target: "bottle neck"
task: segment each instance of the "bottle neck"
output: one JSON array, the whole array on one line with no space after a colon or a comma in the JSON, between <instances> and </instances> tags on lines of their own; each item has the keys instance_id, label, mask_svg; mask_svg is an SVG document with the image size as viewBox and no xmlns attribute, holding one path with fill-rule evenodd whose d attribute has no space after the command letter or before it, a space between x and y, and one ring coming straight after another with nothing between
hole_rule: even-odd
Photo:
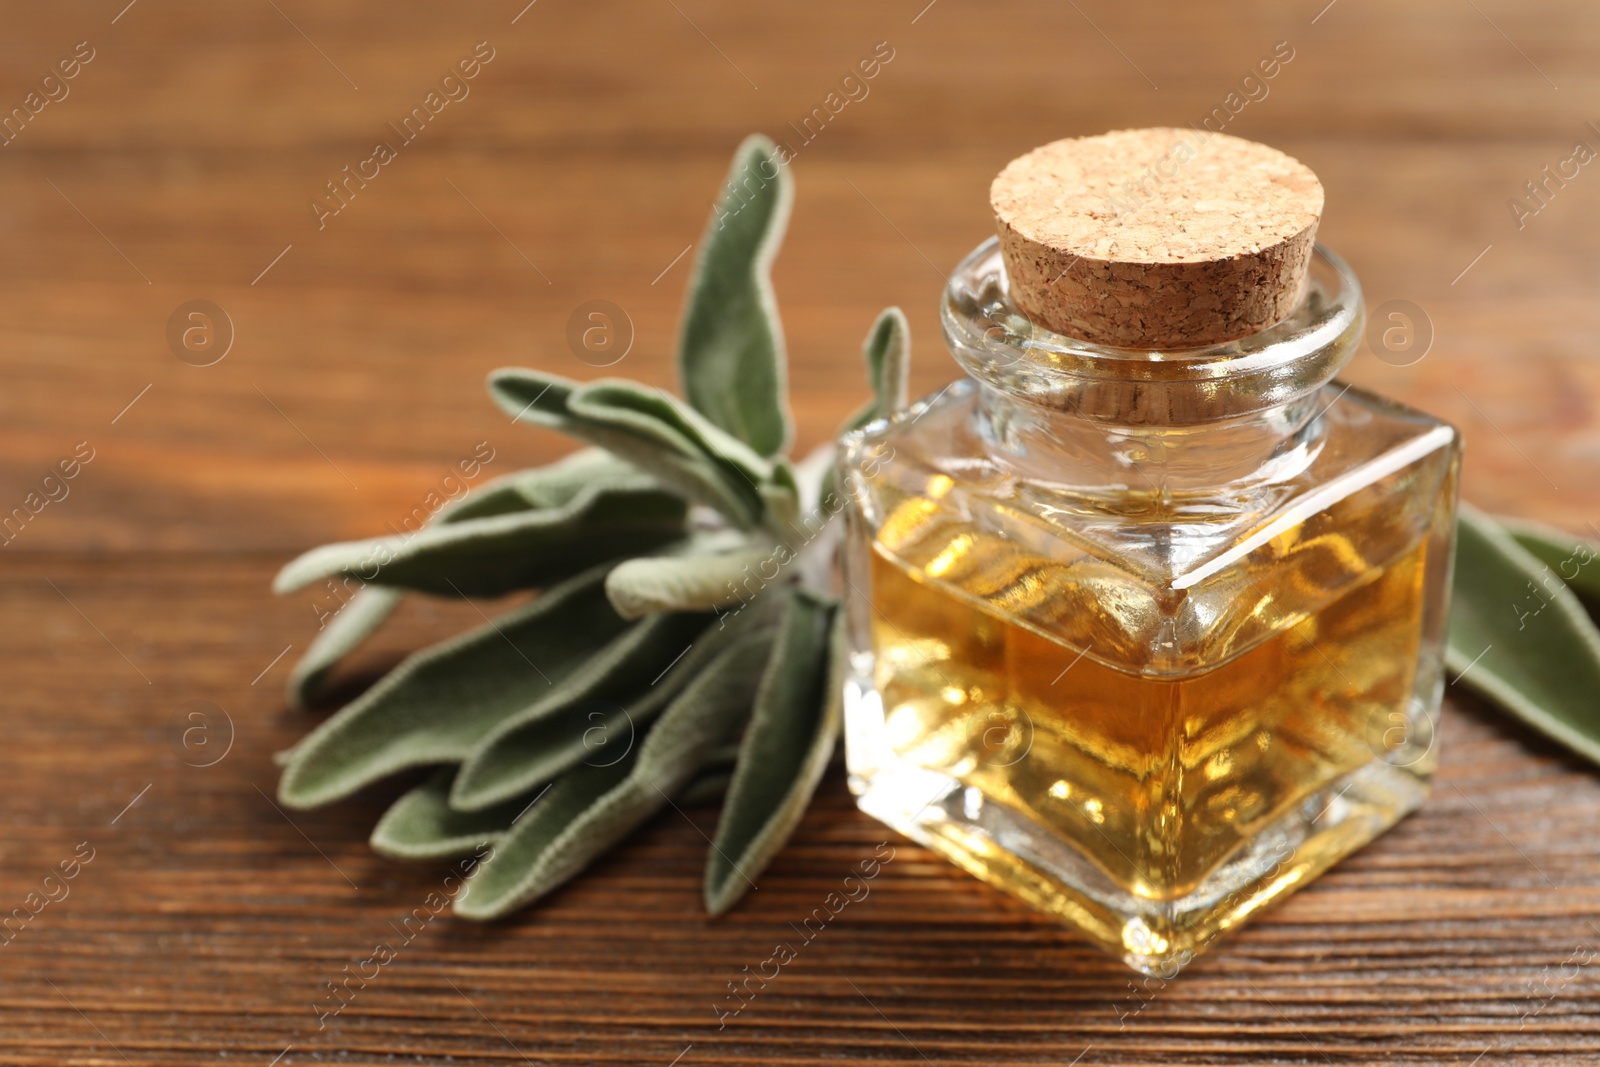
<instances>
[{"instance_id":1,"label":"bottle neck","mask_svg":"<svg viewBox=\"0 0 1600 1067\"><path fill-rule=\"evenodd\" d=\"M996 242L991 239L968 256L951 276L941 309L942 326L953 356L980 386L976 429L996 459L1029 479L1064 485L1175 492L1288 475L1314 457L1321 430L1322 389L1347 362L1359 341L1364 316L1359 283L1343 261L1319 245L1312 261L1306 297L1292 315L1258 334L1225 344L1178 351L1147 351L1098 346L1060 335L1031 323L1013 304Z\"/></svg>"},{"instance_id":2,"label":"bottle neck","mask_svg":"<svg viewBox=\"0 0 1600 1067\"><path fill-rule=\"evenodd\" d=\"M1176 494L1197 492L1228 484L1241 485L1289 479L1315 459L1322 436L1324 402L1319 392L1240 416L1182 425L1118 425L1039 406L1014 393L980 382L974 427L992 457L1017 474L1034 482L1088 492L1111 489L1135 493Z\"/></svg>"}]
</instances>

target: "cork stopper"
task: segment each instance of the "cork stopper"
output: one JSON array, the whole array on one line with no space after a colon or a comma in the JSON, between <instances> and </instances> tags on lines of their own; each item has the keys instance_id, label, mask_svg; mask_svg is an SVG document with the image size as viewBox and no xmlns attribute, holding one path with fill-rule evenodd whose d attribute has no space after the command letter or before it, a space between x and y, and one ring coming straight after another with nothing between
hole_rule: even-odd
<instances>
[{"instance_id":1,"label":"cork stopper","mask_svg":"<svg viewBox=\"0 0 1600 1067\"><path fill-rule=\"evenodd\" d=\"M1036 324L1084 341L1123 348L1178 349L1223 343L1259 332L1289 315L1301 303L1324 197L1320 182L1308 167L1276 149L1236 137L1175 128L1151 128L1056 141L1013 160L992 182L991 201L1013 302Z\"/></svg>"}]
</instances>

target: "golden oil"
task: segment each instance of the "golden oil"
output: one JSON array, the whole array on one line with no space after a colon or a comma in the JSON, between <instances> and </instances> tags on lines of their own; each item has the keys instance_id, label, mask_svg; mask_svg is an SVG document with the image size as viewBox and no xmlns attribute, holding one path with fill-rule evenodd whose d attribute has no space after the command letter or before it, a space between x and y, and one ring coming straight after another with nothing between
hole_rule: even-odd
<instances>
[{"instance_id":1,"label":"golden oil","mask_svg":"<svg viewBox=\"0 0 1600 1067\"><path fill-rule=\"evenodd\" d=\"M1162 902L1187 894L1263 827L1327 784L1372 760L1386 733L1403 720L1414 687L1426 544L1418 544L1390 563L1371 567L1333 603L1282 625L1275 634L1224 661L1147 674L1107 664L1093 654L995 613L986 602L997 582L1071 582L1065 567L1021 555L998 539L960 533L942 543L873 544L871 573L876 674L890 743L900 760L948 775L1069 841L1114 882L1141 897ZM930 565L943 575L938 585L929 580Z\"/></svg>"}]
</instances>

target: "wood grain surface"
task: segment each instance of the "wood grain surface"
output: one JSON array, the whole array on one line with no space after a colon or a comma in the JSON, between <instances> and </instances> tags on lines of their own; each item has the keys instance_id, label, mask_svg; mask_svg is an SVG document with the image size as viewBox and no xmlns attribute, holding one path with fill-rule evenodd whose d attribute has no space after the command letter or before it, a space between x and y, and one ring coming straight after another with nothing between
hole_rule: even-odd
<instances>
[{"instance_id":1,"label":"wood grain surface","mask_svg":"<svg viewBox=\"0 0 1600 1067\"><path fill-rule=\"evenodd\" d=\"M667 385L681 290L717 184L740 137L758 129L796 144L796 215L775 275L790 346L799 446L818 444L866 393L857 344L882 305L905 306L916 336L915 386L931 391L956 373L938 341L935 301L945 271L987 232L986 184L1002 164L1037 143L1119 127L1200 122L1283 40L1295 55L1226 125L1308 162L1329 193L1321 237L1351 260L1383 315L1406 308L1432 347L1408 367L1363 350L1347 377L1452 419L1468 438L1465 496L1483 506L1579 529L1599 520L1600 169L1585 164L1518 221L1507 202L1600 135L1600 11L1583 0L1348 0L1227 4L909 0L752 5L696 0L456 4L96 0L77 4L5 3L0 26L0 116L12 113L82 41L94 56L0 150L0 513L19 505L83 441L95 458L0 550L0 915L15 914L0 943L0 1064L678 1064L1599 1063L1600 777L1457 691L1449 695L1439 785L1425 810L1168 983L1138 983L1114 961L856 813L837 772L758 890L723 921L702 916L698 885L714 808L670 812L543 907L492 927L432 917L335 1017L326 990L446 884L447 866L380 862L364 843L393 786L323 812L287 816L273 805L273 757L314 722L280 698L288 665L316 632L313 598L269 596L273 570L305 546L397 525L482 440L495 449L490 475L554 457L568 446L554 436L508 425L482 394L484 372L511 362L595 377L564 340L575 307L602 298L627 311L634 343L613 371ZM311 203L483 41L494 53L477 78L319 229ZM883 841L895 850L863 901L851 905L733 1017L726 992ZM469 606L414 604L361 660L359 677L476 618ZM168 318L193 299L223 307L235 337L220 363L194 367L168 346ZM792 132L881 41L894 57L808 144ZM201 709L210 732L181 738Z\"/></svg>"}]
</instances>

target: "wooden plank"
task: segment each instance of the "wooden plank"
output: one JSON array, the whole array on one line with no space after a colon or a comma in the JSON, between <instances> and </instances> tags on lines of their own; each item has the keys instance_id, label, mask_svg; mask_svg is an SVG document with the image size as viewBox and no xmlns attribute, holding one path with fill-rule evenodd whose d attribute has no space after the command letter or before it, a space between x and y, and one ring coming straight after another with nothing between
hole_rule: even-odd
<instances>
[{"instance_id":1,"label":"wooden plank","mask_svg":"<svg viewBox=\"0 0 1600 1067\"><path fill-rule=\"evenodd\" d=\"M64 897L14 925L0 955L0 1060L8 1064L277 1062L678 1063L1404 1063L1600 1063L1600 1000L1590 963L1600 936L1600 864L1591 842L1600 786L1591 770L1463 695L1450 696L1438 790L1422 812L1169 983L1137 981L1111 960L855 812L837 771L758 891L723 921L700 914L699 878L714 808L667 814L543 908L490 927L432 916L336 1015L328 990L445 884L446 866L387 864L364 844L394 785L321 813L285 815L272 805L272 757L315 721L282 705L285 670L316 628L310 597L270 598L270 575L292 553L328 538L374 534L402 521L481 440L496 449L489 475L559 455L561 439L508 425L483 398L482 374L507 362L593 377L563 341L568 317L582 300L609 298L628 310L637 340L618 372L667 385L682 285L729 151L752 128L784 136L881 40L895 58L796 158L797 210L778 270L801 447L822 442L865 392L856 346L880 306L903 304L914 326L916 388L931 391L954 375L937 336L936 300L943 272L987 232L983 192L998 166L1043 139L1122 126L1199 121L1281 39L1296 56L1228 129L1277 144L1313 165L1330 191L1324 237L1358 268L1374 308L1402 299L1422 307L1436 336L1426 359L1401 369L1363 351L1348 377L1453 419L1468 437L1467 495L1483 505L1579 528L1600 518L1596 179L1586 167L1519 229L1506 201L1594 132L1596 9L1573 0L1542 5L1535 19L1500 2L1183 5L902 3L578 5L175 5L117 0L94 9L15 5L0 44L0 106L15 102L81 40L96 56L0 155L0 292L0 507L18 503L56 461L87 441L96 458L0 555L6 745L0 759L0 916L20 907L84 841L93 852ZM424 132L319 231L308 202L484 39L496 56ZM727 995L882 841L896 849L866 899L851 905L742 1007ZM227 309L236 342L213 367L181 363L165 336L174 309L199 298ZM413 604L360 660L359 676L477 618L468 607ZM209 767L168 737L198 700L227 712L233 744Z\"/></svg>"}]
</instances>

